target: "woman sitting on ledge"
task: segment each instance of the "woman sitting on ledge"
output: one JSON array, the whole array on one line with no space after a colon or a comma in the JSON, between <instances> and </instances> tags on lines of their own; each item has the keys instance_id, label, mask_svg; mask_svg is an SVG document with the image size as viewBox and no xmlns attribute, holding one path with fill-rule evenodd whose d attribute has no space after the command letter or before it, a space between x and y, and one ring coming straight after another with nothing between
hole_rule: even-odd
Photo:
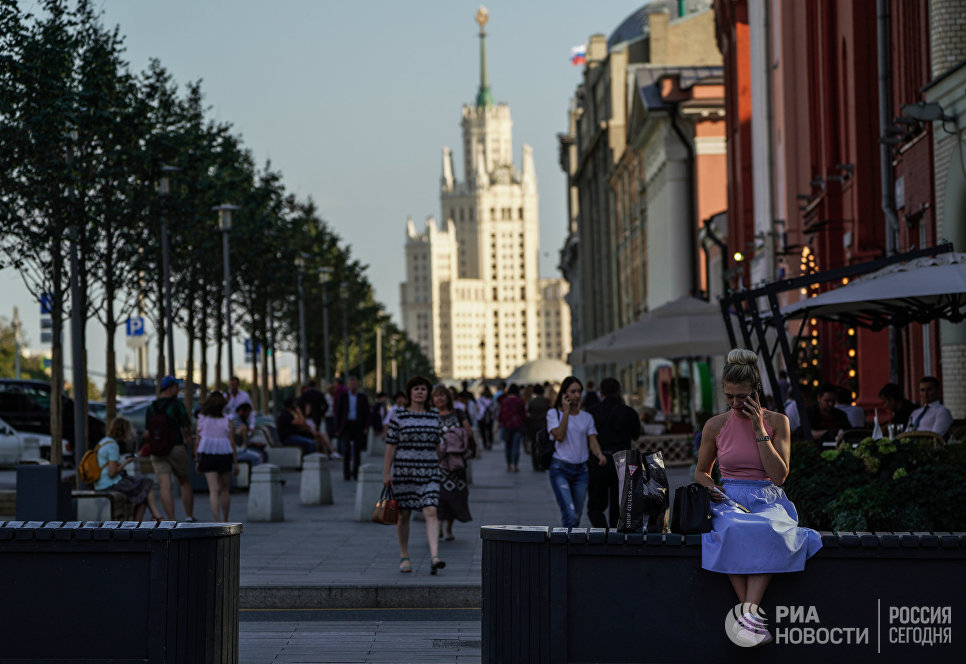
<instances>
[{"instance_id":1,"label":"woman sitting on ledge","mask_svg":"<svg viewBox=\"0 0 966 664\"><path fill-rule=\"evenodd\" d=\"M694 480L710 489L712 504L712 530L702 536L702 568L728 574L742 608L736 612L733 638L756 645L770 642L772 637L758 614L758 608L773 573L803 571L807 559L821 548L821 539L817 531L798 527L798 512L780 487L789 473L790 447L789 422L784 415L762 408L759 395L761 389L757 354L743 349L734 349L729 353L721 381L730 411L712 417L703 429ZM710 474L716 458L719 464L722 486L716 486Z\"/></svg>"}]
</instances>

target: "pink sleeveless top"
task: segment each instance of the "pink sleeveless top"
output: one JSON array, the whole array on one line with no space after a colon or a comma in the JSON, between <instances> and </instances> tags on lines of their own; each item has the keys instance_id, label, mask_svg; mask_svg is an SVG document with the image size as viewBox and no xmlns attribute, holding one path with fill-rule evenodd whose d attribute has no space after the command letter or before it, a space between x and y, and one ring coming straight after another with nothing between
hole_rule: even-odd
<instances>
[{"instance_id":1,"label":"pink sleeveless top","mask_svg":"<svg viewBox=\"0 0 966 664\"><path fill-rule=\"evenodd\" d=\"M722 478L750 480L769 480L761 461L756 441L756 437L751 420L740 417L732 412L731 416L719 433L716 440L718 462ZM764 426L769 437L773 435L772 429L766 421Z\"/></svg>"}]
</instances>

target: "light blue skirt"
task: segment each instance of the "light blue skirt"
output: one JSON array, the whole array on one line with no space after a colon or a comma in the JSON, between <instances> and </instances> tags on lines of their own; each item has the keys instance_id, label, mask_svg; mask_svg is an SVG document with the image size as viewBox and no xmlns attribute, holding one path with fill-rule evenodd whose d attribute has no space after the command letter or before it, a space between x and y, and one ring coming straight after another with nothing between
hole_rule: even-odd
<instances>
[{"instance_id":1,"label":"light blue skirt","mask_svg":"<svg viewBox=\"0 0 966 664\"><path fill-rule=\"evenodd\" d=\"M798 526L798 516L794 505L786 496L783 490L775 486L769 481L723 479L721 483L729 498L751 510L749 514L723 503L712 502L712 531L702 535L702 567L710 571L731 574L750 574L796 572L804 569L805 561L821 548L821 537L816 531Z\"/></svg>"}]
</instances>

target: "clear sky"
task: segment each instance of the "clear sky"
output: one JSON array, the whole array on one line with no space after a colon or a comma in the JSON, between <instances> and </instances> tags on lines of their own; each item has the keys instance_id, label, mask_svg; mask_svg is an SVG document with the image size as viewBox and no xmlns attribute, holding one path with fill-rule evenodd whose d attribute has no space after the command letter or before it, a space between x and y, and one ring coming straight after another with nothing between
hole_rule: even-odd
<instances>
[{"instance_id":1,"label":"clear sky","mask_svg":"<svg viewBox=\"0 0 966 664\"><path fill-rule=\"evenodd\" d=\"M377 297L399 321L399 285L404 273L403 248L407 215L421 222L430 214L439 216L438 196L442 146L451 146L461 180L460 105L473 102L479 82L479 39L474 16L480 2L465 0L101 0L105 23L120 26L132 70L143 71L152 57L157 57L180 84L201 78L212 117L232 123L262 165L267 159L282 173L287 189L303 198L312 196L324 217L365 264ZM595 33L608 34L645 0L490 0L487 48L489 82L496 101L509 103L514 123L514 154L518 167L524 142L534 147L540 199L541 276L555 276L566 224L565 180L558 164L556 133L566 129L566 112L582 68L569 65L570 49ZM31 346L39 347L39 311L13 271L0 271L0 315L9 318L17 305ZM103 371L104 332L91 325L88 348L91 370ZM179 366L184 362L184 347L175 350Z\"/></svg>"}]
</instances>

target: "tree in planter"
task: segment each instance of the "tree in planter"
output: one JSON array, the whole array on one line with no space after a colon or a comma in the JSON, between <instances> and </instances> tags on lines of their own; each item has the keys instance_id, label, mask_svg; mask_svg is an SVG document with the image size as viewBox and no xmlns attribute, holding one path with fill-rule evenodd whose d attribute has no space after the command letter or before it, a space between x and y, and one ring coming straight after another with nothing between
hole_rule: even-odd
<instances>
[{"instance_id":1,"label":"tree in planter","mask_svg":"<svg viewBox=\"0 0 966 664\"><path fill-rule=\"evenodd\" d=\"M141 142L149 130L149 118L136 81L122 59L122 41L116 31L108 32L96 24L87 26L80 60L79 103L86 109L83 122L84 168L87 174L88 240L85 253L87 272L92 287L91 310L103 325L107 336L106 359L107 380L105 386L108 420L115 418L117 387L115 337L120 323L133 313L137 305L137 289L133 287L139 279L139 257L144 245L143 229L153 192L150 185L150 162Z\"/></svg>"},{"instance_id":2,"label":"tree in planter","mask_svg":"<svg viewBox=\"0 0 966 664\"><path fill-rule=\"evenodd\" d=\"M75 59L78 43L75 29L76 17L67 10L64 2L49 0L43 4L45 19L28 22L33 18L23 14L14 0L0 0L0 147L0 224L5 230L0 236L0 250L10 265L17 269L29 291L39 299L41 293L49 293L52 324L52 355L51 394L63 394L64 383L62 338L66 308L67 271L65 238L69 229L77 225L81 214L72 193L76 174L67 160L70 129L76 126ZM51 402L50 427L52 441L51 462L60 464L63 429L62 399L53 398Z\"/></svg>"}]
</instances>

